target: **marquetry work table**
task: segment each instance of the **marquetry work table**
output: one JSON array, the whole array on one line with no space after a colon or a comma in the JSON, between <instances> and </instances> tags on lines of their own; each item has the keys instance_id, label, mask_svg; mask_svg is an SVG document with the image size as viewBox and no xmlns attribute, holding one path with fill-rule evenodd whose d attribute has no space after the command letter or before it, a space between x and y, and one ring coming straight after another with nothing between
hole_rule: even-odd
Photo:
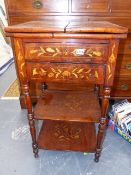
<instances>
[{"instance_id":1,"label":"marquetry work table","mask_svg":"<svg viewBox=\"0 0 131 175\"><path fill-rule=\"evenodd\" d=\"M11 36L14 43L14 47L15 61L22 92L25 94L30 130L33 144L32 144L35 157L38 157L38 149L67 150L90 152L95 152L95 161L98 162L101 153L103 137L106 123L106 114L108 106L108 100L110 96L111 87L113 83L118 47L120 39L126 38L128 29L108 22L84 22L80 23L72 22L62 22L54 21L50 22L34 21L25 23L11 26L4 28L8 36ZM38 82L42 84L41 96L39 97L35 106L32 105L30 93L30 86L31 82ZM68 84L73 83L75 87L73 90L66 89L58 90L48 88L48 83L57 83L60 88L64 83ZM37 135L36 133L35 120L42 120L43 122L42 126ZM98 95L100 86L103 90L102 94L101 105L99 103ZM98 133L96 136L95 123L99 123L99 128ZM77 85L86 85L85 89L80 90Z\"/></svg>"}]
</instances>

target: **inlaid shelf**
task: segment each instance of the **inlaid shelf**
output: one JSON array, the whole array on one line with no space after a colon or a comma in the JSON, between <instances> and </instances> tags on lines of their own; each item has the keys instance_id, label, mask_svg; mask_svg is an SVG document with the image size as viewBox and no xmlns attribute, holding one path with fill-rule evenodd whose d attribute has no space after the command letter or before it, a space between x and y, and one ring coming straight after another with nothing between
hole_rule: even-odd
<instances>
[{"instance_id":1,"label":"inlaid shelf","mask_svg":"<svg viewBox=\"0 0 131 175\"><path fill-rule=\"evenodd\" d=\"M96 147L96 139L95 122L99 122L99 118L101 114L100 109L99 101L94 93L95 92L81 91L69 91L48 91L44 94L44 98L41 98L36 105L34 109L34 118L38 120L44 120L41 129L40 133L37 140L38 147L42 149L61 150L68 150L77 151L94 152Z\"/></svg>"},{"instance_id":2,"label":"inlaid shelf","mask_svg":"<svg viewBox=\"0 0 131 175\"><path fill-rule=\"evenodd\" d=\"M65 121L86 122L99 122L99 119L101 115L99 101L96 95L94 92L82 91L55 91L51 90L53 91L46 91L45 95L44 93L44 98L39 99L34 109L34 118L40 120L53 120L60 121L58 120Z\"/></svg>"},{"instance_id":3,"label":"inlaid shelf","mask_svg":"<svg viewBox=\"0 0 131 175\"><path fill-rule=\"evenodd\" d=\"M55 150L63 150L72 151L91 152L95 152L96 148L96 137L95 124L93 123L86 123L63 121L57 121L45 120L43 123L40 133L37 140L38 146L38 148L42 149Z\"/></svg>"}]
</instances>

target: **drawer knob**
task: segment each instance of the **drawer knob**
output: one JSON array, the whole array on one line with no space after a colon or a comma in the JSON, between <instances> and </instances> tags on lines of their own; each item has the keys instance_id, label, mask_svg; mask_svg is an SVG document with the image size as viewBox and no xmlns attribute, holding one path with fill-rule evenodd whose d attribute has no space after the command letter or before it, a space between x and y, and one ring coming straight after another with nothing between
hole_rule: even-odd
<instances>
[{"instance_id":1,"label":"drawer knob","mask_svg":"<svg viewBox=\"0 0 131 175\"><path fill-rule=\"evenodd\" d=\"M33 7L37 9L41 9L43 6L42 2L38 0L35 0L33 3Z\"/></svg>"},{"instance_id":2,"label":"drawer knob","mask_svg":"<svg viewBox=\"0 0 131 175\"><path fill-rule=\"evenodd\" d=\"M126 67L125 65L126 69L131 70L131 63L127 64L126 63Z\"/></svg>"},{"instance_id":3,"label":"drawer knob","mask_svg":"<svg viewBox=\"0 0 131 175\"><path fill-rule=\"evenodd\" d=\"M121 84L121 90L127 91L129 88L127 84L123 84L122 86Z\"/></svg>"}]
</instances>

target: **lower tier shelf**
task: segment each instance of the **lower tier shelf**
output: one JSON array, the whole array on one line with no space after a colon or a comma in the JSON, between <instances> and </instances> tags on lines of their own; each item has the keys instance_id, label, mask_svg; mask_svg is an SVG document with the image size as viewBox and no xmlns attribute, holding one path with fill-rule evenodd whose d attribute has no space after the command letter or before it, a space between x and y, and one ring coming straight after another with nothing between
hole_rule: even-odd
<instances>
[{"instance_id":1,"label":"lower tier shelf","mask_svg":"<svg viewBox=\"0 0 131 175\"><path fill-rule=\"evenodd\" d=\"M96 146L96 135L95 124L93 123L87 123L73 122L59 121L55 121L45 120L42 125L40 133L37 140L38 146L40 149L57 150L77 151L86 152L95 152Z\"/></svg>"}]
</instances>

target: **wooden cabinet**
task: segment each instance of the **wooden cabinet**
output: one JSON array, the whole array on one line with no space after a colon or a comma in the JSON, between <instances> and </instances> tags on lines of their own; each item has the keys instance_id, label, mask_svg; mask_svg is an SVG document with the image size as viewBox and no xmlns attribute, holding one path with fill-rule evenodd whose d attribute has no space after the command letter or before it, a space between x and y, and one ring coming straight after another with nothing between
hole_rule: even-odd
<instances>
[{"instance_id":1,"label":"wooden cabinet","mask_svg":"<svg viewBox=\"0 0 131 175\"><path fill-rule=\"evenodd\" d=\"M51 0L53 1L45 0L29 0L28 2L24 0L5 0L8 17L8 21L10 25L12 25L34 20L38 21L38 20L47 22L54 20L58 20L61 24L63 20L70 21L86 21L84 22L91 21L108 21L128 28L129 33L127 39L120 41L119 49L118 51L119 55L117 69L115 76L116 77L115 81L119 81L119 82L114 82L115 91L110 95L114 98L125 98L131 99L130 92L124 97L126 91L116 91L120 88L120 80L126 80L126 82L131 81L130 70L131 45L131 5L130 0L122 1L124 0L64 0ZM82 59L87 62L94 61L94 62L103 60L103 57L97 56L92 58L88 55L83 55L82 58L76 57L72 54L69 55L69 52L73 52L78 47L77 45L72 47L71 42L64 51L59 45L58 50L60 50L59 55L55 49L55 53L58 56L53 57L53 53L47 53L43 54L39 53L32 53L32 58L39 54L40 56L36 59L44 60L42 59L48 60L48 54L49 54L54 62L56 58L61 61L61 53L64 61L68 56L69 61ZM40 94L37 94L38 90L32 84L32 89L31 91L33 100L36 101L36 97ZM35 49L35 45L30 43L28 49L26 49L26 55L30 60L30 49ZM102 52L101 47L97 46L97 52L101 51L103 56L105 57L107 50L106 45ZM88 46L86 46L86 43L81 42L81 46L78 48L82 48L88 50ZM127 72L123 74L123 67L121 64L125 64L126 61L126 67L124 70ZM53 49L55 47L48 43L45 47L52 46L49 48ZM23 107L25 106L24 100L20 100ZM21 91L21 98L19 99L24 99ZM36 2L36 6L32 5ZM55 29L55 24L52 30ZM64 53L68 55L63 56ZM57 40L54 41L57 43ZM130 91L130 88L127 90ZM40 45L36 45L41 47ZM27 44L28 46L28 41Z\"/></svg>"},{"instance_id":2,"label":"wooden cabinet","mask_svg":"<svg viewBox=\"0 0 131 175\"><path fill-rule=\"evenodd\" d=\"M117 60L117 56L119 41L127 37L128 29L108 22L99 22L95 21L83 22L72 22L64 24L61 24L56 21L51 23L49 22L43 22L35 21L11 26L5 28L7 35L12 37L14 44L15 61L18 72L18 76L20 81L20 87L26 101L30 131L32 138L32 144L34 156L38 158L38 150L41 149L66 150L95 152L95 161L98 162L101 152L103 139L106 123L106 113L109 101L111 89L113 82ZM42 87L41 94L38 98L35 107L32 103L31 98L32 83L36 84L40 83ZM40 132L36 136L35 120L42 120L43 122ZM48 88L48 83L57 84L59 85L60 89L52 90ZM61 85L63 89L63 83L68 85L74 84L75 88L70 90L65 89L61 90ZM98 86L102 87L102 92L101 107L100 105L98 95ZM81 85L90 88L91 85L95 89L77 90L75 87ZM122 75L127 73L124 60L122 64L120 70L122 70ZM95 127L95 123L99 123L98 133L96 133Z\"/></svg>"}]
</instances>

